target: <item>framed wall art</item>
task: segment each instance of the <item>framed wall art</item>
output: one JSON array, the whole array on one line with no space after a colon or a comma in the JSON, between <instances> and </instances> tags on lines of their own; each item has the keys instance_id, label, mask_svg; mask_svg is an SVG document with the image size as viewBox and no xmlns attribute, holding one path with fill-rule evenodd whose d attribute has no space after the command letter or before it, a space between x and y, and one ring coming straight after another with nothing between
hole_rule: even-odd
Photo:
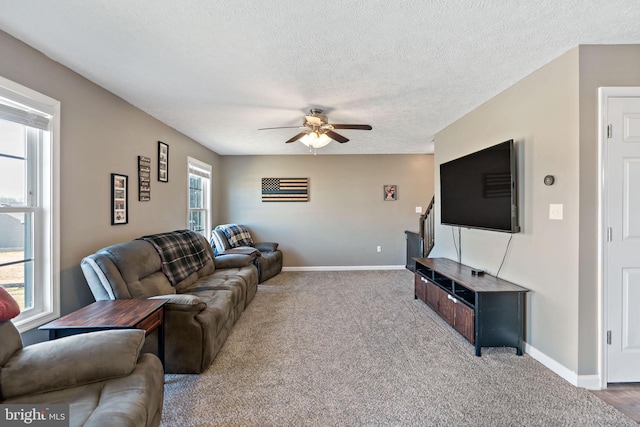
<instances>
[{"instance_id":1,"label":"framed wall art","mask_svg":"<svg viewBox=\"0 0 640 427\"><path fill-rule=\"evenodd\" d=\"M383 186L383 200L386 201L395 201L397 198L397 185L390 185L388 184Z\"/></svg>"},{"instance_id":2,"label":"framed wall art","mask_svg":"<svg viewBox=\"0 0 640 427\"><path fill-rule=\"evenodd\" d=\"M168 170L169 160L169 146L161 141L158 141L158 181L163 182L168 182L168 174L169 168Z\"/></svg>"},{"instance_id":3,"label":"framed wall art","mask_svg":"<svg viewBox=\"0 0 640 427\"><path fill-rule=\"evenodd\" d=\"M111 176L111 225L119 225L128 223L128 176L120 174L112 173Z\"/></svg>"},{"instance_id":4,"label":"framed wall art","mask_svg":"<svg viewBox=\"0 0 640 427\"><path fill-rule=\"evenodd\" d=\"M151 158L144 156L138 156L138 172L139 192L138 190L139 197L139 201L150 201L150 168Z\"/></svg>"},{"instance_id":5,"label":"framed wall art","mask_svg":"<svg viewBox=\"0 0 640 427\"><path fill-rule=\"evenodd\" d=\"M309 178L262 178L262 202L309 202Z\"/></svg>"}]
</instances>

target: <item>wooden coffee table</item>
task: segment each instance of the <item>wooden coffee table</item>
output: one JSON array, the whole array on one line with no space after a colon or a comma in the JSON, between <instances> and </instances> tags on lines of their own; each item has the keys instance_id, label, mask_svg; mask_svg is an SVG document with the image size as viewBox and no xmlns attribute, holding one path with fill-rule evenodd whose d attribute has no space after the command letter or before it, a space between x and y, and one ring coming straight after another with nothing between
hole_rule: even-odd
<instances>
[{"instance_id":1,"label":"wooden coffee table","mask_svg":"<svg viewBox=\"0 0 640 427\"><path fill-rule=\"evenodd\" d=\"M40 330L49 330L49 339L55 339L71 335L110 329L140 329L145 330L145 336L157 329L158 333L158 356L164 366L164 314L163 307L167 300L161 299L120 299L116 300L106 300L98 301L44 325L39 327Z\"/></svg>"}]
</instances>

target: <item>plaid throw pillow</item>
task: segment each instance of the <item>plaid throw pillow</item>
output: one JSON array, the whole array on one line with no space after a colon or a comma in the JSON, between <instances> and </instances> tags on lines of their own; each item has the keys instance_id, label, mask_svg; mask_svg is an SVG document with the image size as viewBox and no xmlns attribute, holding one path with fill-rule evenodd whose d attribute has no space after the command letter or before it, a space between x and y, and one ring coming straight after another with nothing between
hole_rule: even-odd
<instances>
[{"instance_id":1,"label":"plaid throw pillow","mask_svg":"<svg viewBox=\"0 0 640 427\"><path fill-rule=\"evenodd\" d=\"M223 225L216 226L216 230L220 230L223 232L227 239L231 248L243 246L253 246L253 241L251 236L248 230L245 226L241 225L233 224L227 224Z\"/></svg>"}]
</instances>

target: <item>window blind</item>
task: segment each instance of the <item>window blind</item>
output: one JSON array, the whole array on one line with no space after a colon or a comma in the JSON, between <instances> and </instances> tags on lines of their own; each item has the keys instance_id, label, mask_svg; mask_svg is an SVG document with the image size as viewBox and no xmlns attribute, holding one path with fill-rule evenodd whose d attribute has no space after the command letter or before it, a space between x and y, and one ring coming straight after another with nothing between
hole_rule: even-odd
<instances>
[{"instance_id":1,"label":"window blind","mask_svg":"<svg viewBox=\"0 0 640 427\"><path fill-rule=\"evenodd\" d=\"M204 178L209 179L211 178L211 171L193 164L193 163L189 162L189 174L190 174Z\"/></svg>"},{"instance_id":2,"label":"window blind","mask_svg":"<svg viewBox=\"0 0 640 427\"><path fill-rule=\"evenodd\" d=\"M38 129L48 131L50 124L50 117L42 113L32 110L29 111L17 108L1 103L0 104L0 119L17 123Z\"/></svg>"}]
</instances>

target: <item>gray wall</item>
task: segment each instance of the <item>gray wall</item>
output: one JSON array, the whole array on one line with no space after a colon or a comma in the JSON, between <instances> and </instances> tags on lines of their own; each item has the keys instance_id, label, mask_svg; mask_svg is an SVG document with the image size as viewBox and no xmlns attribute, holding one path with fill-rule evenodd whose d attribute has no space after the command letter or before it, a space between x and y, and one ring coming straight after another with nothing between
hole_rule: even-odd
<instances>
[{"instance_id":1,"label":"gray wall","mask_svg":"<svg viewBox=\"0 0 640 427\"><path fill-rule=\"evenodd\" d=\"M571 50L514 85L438 133L435 140L436 202L439 196L439 164L468 153L512 138L517 141L519 160L519 198L522 232L514 235L500 276L532 290L527 296L525 340L534 348L579 375L593 375L598 373L598 303L597 214L598 210L597 153L597 86L640 85L640 45L628 46L581 46ZM462 262L496 274L505 252L510 234L462 229ZM451 227L437 226L435 255L457 259L451 236ZM548 213L551 202L564 204L564 220L549 220ZM543 177L548 174L556 176L556 184L550 187L543 185Z\"/></svg>"},{"instance_id":2,"label":"gray wall","mask_svg":"<svg viewBox=\"0 0 640 427\"><path fill-rule=\"evenodd\" d=\"M187 193L187 155L212 164L215 175L219 169L219 156L100 87L73 72L5 33L0 31L0 75L56 99L61 102L60 165L60 255L61 312L65 314L94 301L78 265L83 257L107 245L132 239L147 234L186 227ZM110 226L110 176L112 172L129 175L129 225ZM137 155L152 157L151 202L137 202ZM170 145L170 174L168 183L157 182L157 143L158 139ZM25 335L25 342L43 339L44 335L34 330ZM213 198L218 196L216 186ZM218 176L214 176L214 181L219 182Z\"/></svg>"},{"instance_id":3,"label":"gray wall","mask_svg":"<svg viewBox=\"0 0 640 427\"><path fill-rule=\"evenodd\" d=\"M519 168L519 200L521 233L515 234L500 277L533 290L527 297L525 338L527 342L572 370L577 366L578 218L578 51L575 49L540 69L435 135L436 172L439 164L468 153L510 139L517 141ZM505 252L510 234L462 229L462 263L496 274ZM436 254L456 260L450 226L436 226ZM549 203L564 203L564 221L553 221L548 218ZM543 184L543 177L548 174L556 175L557 183L549 188ZM436 187L439 188L439 173L436 173Z\"/></svg>"},{"instance_id":4,"label":"gray wall","mask_svg":"<svg viewBox=\"0 0 640 427\"><path fill-rule=\"evenodd\" d=\"M260 241L277 241L284 252L284 267L357 266L405 266L406 244L404 230L418 231L419 214L414 213L417 206L426 208L433 195L433 155L322 155L319 149L318 155L274 156L224 156L221 166L224 180L219 212L221 221L247 224ZM268 177L310 178L310 202L261 202L261 178ZM398 188L396 201L383 201L383 184L396 184ZM376 252L376 246L382 246L382 252Z\"/></svg>"}]
</instances>

